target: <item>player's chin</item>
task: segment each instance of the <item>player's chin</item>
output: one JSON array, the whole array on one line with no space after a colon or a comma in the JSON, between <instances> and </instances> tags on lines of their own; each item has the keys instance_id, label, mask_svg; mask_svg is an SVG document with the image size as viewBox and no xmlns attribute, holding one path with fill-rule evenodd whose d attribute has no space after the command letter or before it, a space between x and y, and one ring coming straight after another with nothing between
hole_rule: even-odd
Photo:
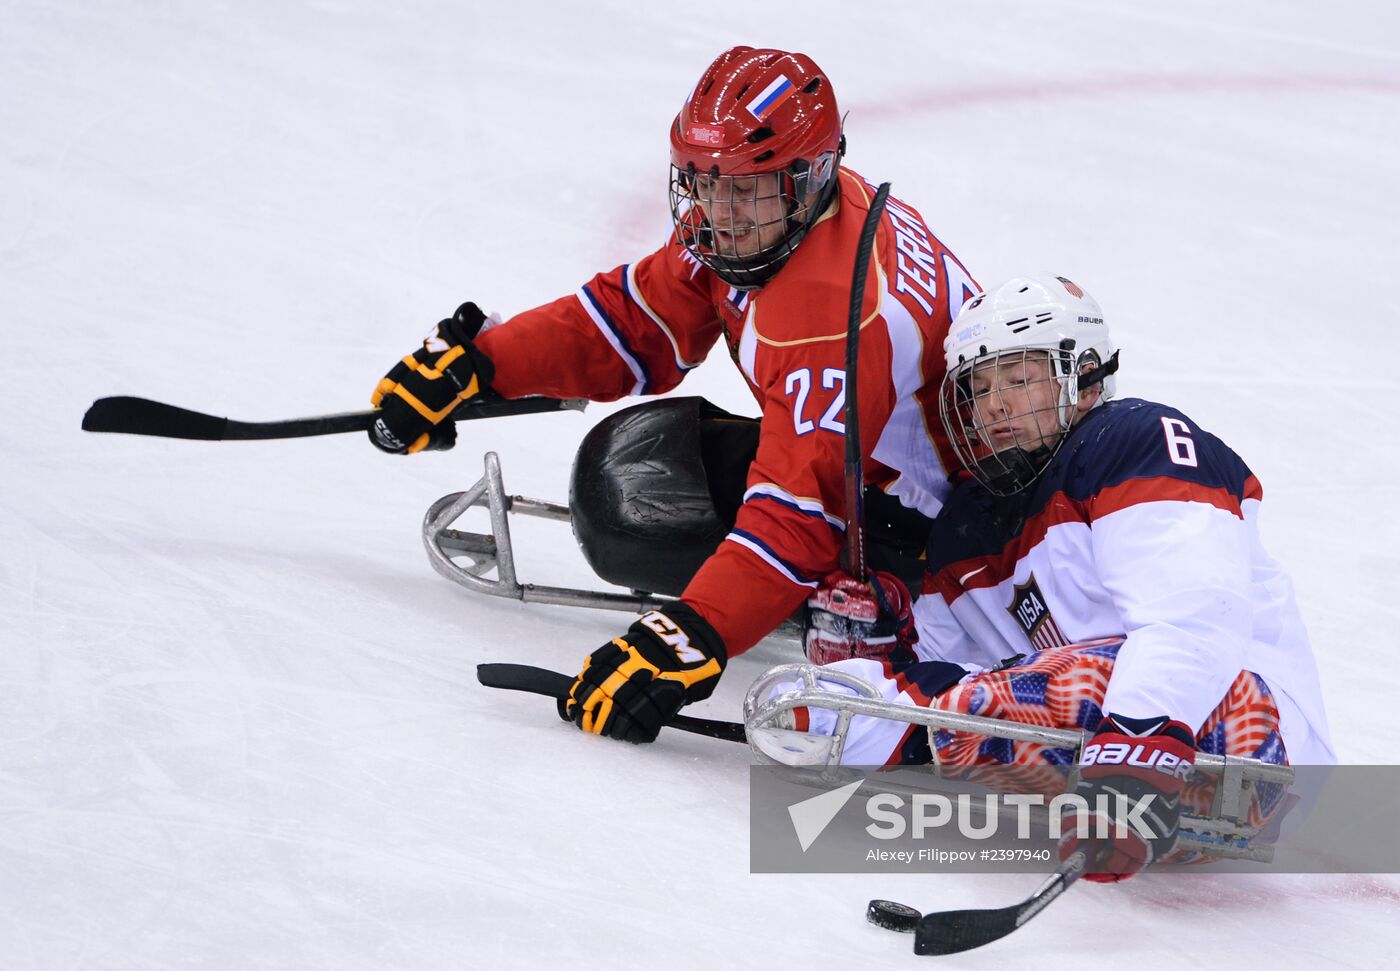
<instances>
[{"instance_id":1,"label":"player's chin","mask_svg":"<svg viewBox=\"0 0 1400 971\"><path fill-rule=\"evenodd\" d=\"M741 258L755 255L759 251L757 234L753 232L739 233L728 233L716 230L715 237L715 250L722 256L729 258Z\"/></svg>"},{"instance_id":2,"label":"player's chin","mask_svg":"<svg viewBox=\"0 0 1400 971\"><path fill-rule=\"evenodd\" d=\"M998 452L1020 449L1026 452L1032 452L1045 444L1045 436L1035 429L1018 429L1014 428L999 435L993 434L993 445Z\"/></svg>"}]
</instances>

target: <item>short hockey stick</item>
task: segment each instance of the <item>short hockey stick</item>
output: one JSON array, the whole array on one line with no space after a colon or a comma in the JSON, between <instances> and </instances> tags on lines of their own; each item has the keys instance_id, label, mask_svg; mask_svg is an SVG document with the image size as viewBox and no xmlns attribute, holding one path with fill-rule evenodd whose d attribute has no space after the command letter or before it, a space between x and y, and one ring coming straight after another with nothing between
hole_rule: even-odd
<instances>
[{"instance_id":1,"label":"short hockey stick","mask_svg":"<svg viewBox=\"0 0 1400 971\"><path fill-rule=\"evenodd\" d=\"M483 663L477 665L477 678L482 685L501 689L522 691L559 699L567 697L574 679L561 673L533 666L511 663ZM743 724L687 716L678 714L667 723L667 727L732 742L746 743L746 736Z\"/></svg>"},{"instance_id":2,"label":"short hockey stick","mask_svg":"<svg viewBox=\"0 0 1400 971\"><path fill-rule=\"evenodd\" d=\"M378 413L376 409L266 422L247 422L202 413L139 397L118 396L97 399L83 416L82 430L96 432L110 432L203 441L264 440L318 436L366 430L372 425ZM450 415L456 421L570 410L583 410L587 403L582 399L557 399L545 397L506 399L488 392L463 403Z\"/></svg>"},{"instance_id":3,"label":"short hockey stick","mask_svg":"<svg viewBox=\"0 0 1400 971\"><path fill-rule=\"evenodd\" d=\"M890 182L880 184L872 201L861 231L855 258L848 313L845 353L845 379L843 389L845 397L845 483L847 516L846 543L846 570L856 579L864 583L868 578L864 539L863 500L864 486L858 408L858 370L861 321L866 280L875 237L890 189ZM877 583L876 590L882 602L883 596ZM888 605L882 604L888 614Z\"/></svg>"},{"instance_id":4,"label":"short hockey stick","mask_svg":"<svg viewBox=\"0 0 1400 971\"><path fill-rule=\"evenodd\" d=\"M1086 864L1086 853L1079 849L1025 901L1006 908L933 912L918 918L916 922L904 919L904 914L917 913L913 908L887 901L872 901L866 915L870 921L892 929L915 931L914 952L919 955L944 955L970 950L1003 938L1022 926L1067 890L1083 874Z\"/></svg>"}]
</instances>

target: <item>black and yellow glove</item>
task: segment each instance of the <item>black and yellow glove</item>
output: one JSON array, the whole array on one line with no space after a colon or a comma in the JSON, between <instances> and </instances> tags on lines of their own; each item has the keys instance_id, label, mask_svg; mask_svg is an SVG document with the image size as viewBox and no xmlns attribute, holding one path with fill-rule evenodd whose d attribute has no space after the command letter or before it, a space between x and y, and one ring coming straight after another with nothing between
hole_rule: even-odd
<instances>
[{"instance_id":1,"label":"black and yellow glove","mask_svg":"<svg viewBox=\"0 0 1400 971\"><path fill-rule=\"evenodd\" d=\"M683 706L710 696L728 660L724 645L714 628L686 604L678 602L662 611L651 611L640 618L625 633L591 654L566 697L559 700L559 713L564 720L574 722L581 730L636 743L653 742L661 729Z\"/></svg>"},{"instance_id":2,"label":"black and yellow glove","mask_svg":"<svg viewBox=\"0 0 1400 971\"><path fill-rule=\"evenodd\" d=\"M370 400L381 411L368 431L370 439L381 450L395 454L413 454L421 451L450 449L456 442L456 428L449 416L459 404L486 390L495 374L491 360L471 343L487 318L475 303L463 303L450 318L441 320L420 349L402 359L381 379Z\"/></svg>"}]
</instances>

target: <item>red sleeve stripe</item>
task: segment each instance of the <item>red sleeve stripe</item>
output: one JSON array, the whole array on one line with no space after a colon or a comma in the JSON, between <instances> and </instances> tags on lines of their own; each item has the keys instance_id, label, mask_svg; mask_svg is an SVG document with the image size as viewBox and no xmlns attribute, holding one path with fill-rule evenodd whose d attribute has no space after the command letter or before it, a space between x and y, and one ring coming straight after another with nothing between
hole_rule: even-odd
<instances>
[{"instance_id":1,"label":"red sleeve stripe","mask_svg":"<svg viewBox=\"0 0 1400 971\"><path fill-rule=\"evenodd\" d=\"M919 707L928 707L931 702L930 696L920 689L916 683L908 678L902 673L896 672L888 658L881 661L884 671L885 677L895 682L896 686L904 693L908 694Z\"/></svg>"},{"instance_id":2,"label":"red sleeve stripe","mask_svg":"<svg viewBox=\"0 0 1400 971\"><path fill-rule=\"evenodd\" d=\"M997 557L974 557L950 564L931 577L926 573L921 592L941 594L949 605L965 591L976 588L996 586L1004 576L997 565L1000 561ZM1014 568L1016 557L1009 559L1009 568Z\"/></svg>"},{"instance_id":3,"label":"red sleeve stripe","mask_svg":"<svg viewBox=\"0 0 1400 971\"><path fill-rule=\"evenodd\" d=\"M589 287L585 285L579 291L578 298L585 311L604 337L631 371L637 381L628 394L637 395L644 394L651 384L650 377L642 361L633 353L624 336L608 315Z\"/></svg>"},{"instance_id":4,"label":"red sleeve stripe","mask_svg":"<svg viewBox=\"0 0 1400 971\"><path fill-rule=\"evenodd\" d=\"M750 487L745 493L742 501L746 503L755 498L771 500L802 514L823 519L837 530L844 533L847 525L843 520L827 512L821 502L813 499L801 499L772 483L764 482Z\"/></svg>"},{"instance_id":5,"label":"red sleeve stripe","mask_svg":"<svg viewBox=\"0 0 1400 971\"><path fill-rule=\"evenodd\" d=\"M792 583L815 589L819 586L818 581L806 579L797 569L777 555L768 545L755 535L738 529L734 529L726 536L727 540L734 542L748 549Z\"/></svg>"},{"instance_id":6,"label":"red sleeve stripe","mask_svg":"<svg viewBox=\"0 0 1400 971\"><path fill-rule=\"evenodd\" d=\"M1207 486L1168 476L1132 479L1104 489L1084 501L1072 500L1062 492L1055 493L1040 512L1026 521L1019 535L998 554L968 558L949 564L924 580L923 593L938 593L950 604L968 590L994 587L1013 574L1017 563L1042 541L1053 526L1074 522L1090 525L1095 520L1135 505L1161 501L1194 502L1211 505L1242 518L1241 500L1228 488ZM1243 489L1245 499L1262 499L1262 489L1257 479L1251 475Z\"/></svg>"},{"instance_id":7,"label":"red sleeve stripe","mask_svg":"<svg viewBox=\"0 0 1400 971\"><path fill-rule=\"evenodd\" d=\"M1170 476L1132 479L1104 489L1080 505L1085 512L1085 520L1090 522L1133 505L1161 501L1195 502L1209 504L1242 518L1241 499L1225 487L1211 487ZM1262 498L1262 490L1257 480L1252 476L1245 484L1244 498Z\"/></svg>"}]
</instances>

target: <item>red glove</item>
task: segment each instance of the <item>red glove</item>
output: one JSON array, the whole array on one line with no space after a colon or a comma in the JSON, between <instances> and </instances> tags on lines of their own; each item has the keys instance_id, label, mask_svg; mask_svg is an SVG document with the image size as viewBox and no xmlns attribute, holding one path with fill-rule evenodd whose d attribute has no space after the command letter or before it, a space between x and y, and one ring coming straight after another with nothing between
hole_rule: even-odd
<instances>
[{"instance_id":1,"label":"red glove","mask_svg":"<svg viewBox=\"0 0 1400 971\"><path fill-rule=\"evenodd\" d=\"M887 572L873 572L869 582L862 583L844 572L830 573L808 600L804 629L804 649L809 662L820 665L851 658L887 658L900 648L910 648L918 640L911 612L912 598L901 580Z\"/></svg>"},{"instance_id":2,"label":"red glove","mask_svg":"<svg viewBox=\"0 0 1400 971\"><path fill-rule=\"evenodd\" d=\"M1105 716L1080 757L1081 774L1076 791L1088 804L1087 812L1069 804L1062 813L1059 857L1064 862L1078 849L1087 850L1086 881L1113 882L1125 879L1166 855L1175 843L1179 822L1179 798L1194 765L1195 740L1187 725L1167 718L1135 719L1111 714ZM1077 835L1080 822L1087 824L1086 836Z\"/></svg>"}]
</instances>

